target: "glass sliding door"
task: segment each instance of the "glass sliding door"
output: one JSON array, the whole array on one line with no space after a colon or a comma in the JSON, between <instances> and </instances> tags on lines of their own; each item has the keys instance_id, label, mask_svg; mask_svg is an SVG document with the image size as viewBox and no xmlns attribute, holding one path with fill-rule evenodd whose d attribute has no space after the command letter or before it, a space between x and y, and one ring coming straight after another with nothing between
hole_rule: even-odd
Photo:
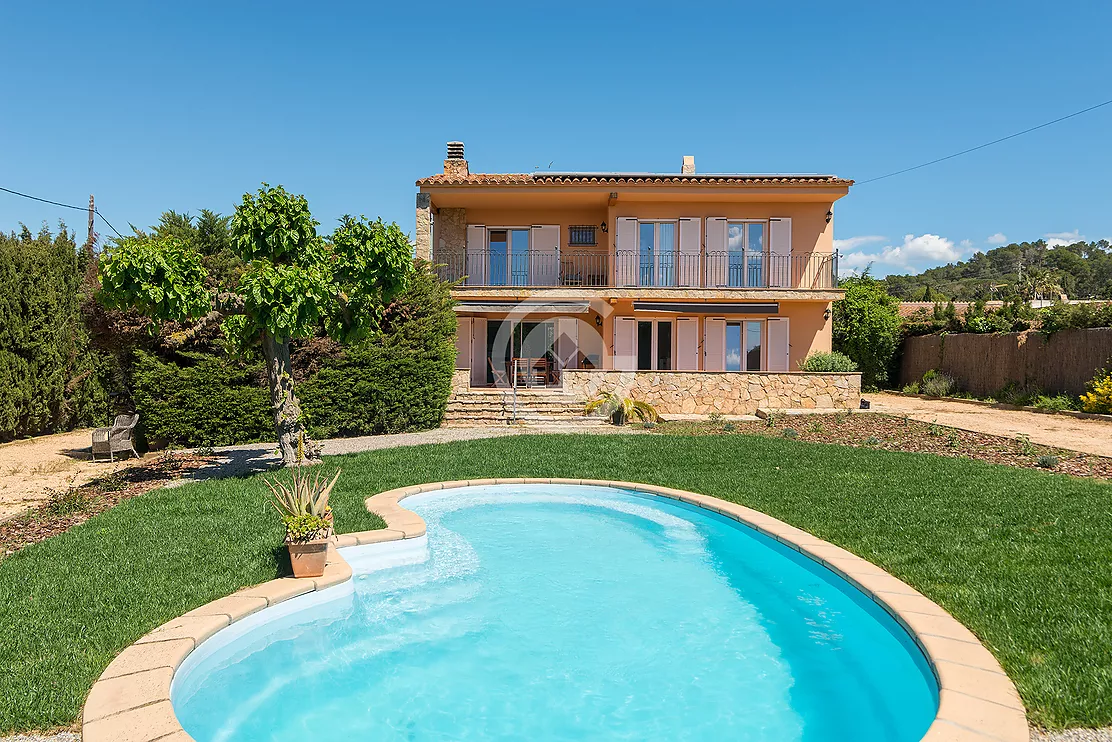
<instances>
[{"instance_id":1,"label":"glass sliding door","mask_svg":"<svg viewBox=\"0 0 1112 742\"><path fill-rule=\"evenodd\" d=\"M745 369L748 371L758 371L762 369L761 361L762 349L762 331L763 323L759 321L748 321L745 323L746 341Z\"/></svg>"},{"instance_id":2,"label":"glass sliding door","mask_svg":"<svg viewBox=\"0 0 1112 742\"><path fill-rule=\"evenodd\" d=\"M745 225L746 231L747 281L746 285L750 287L762 287L766 286L764 265L765 259L765 223L747 223Z\"/></svg>"},{"instance_id":3,"label":"glass sliding door","mask_svg":"<svg viewBox=\"0 0 1112 742\"><path fill-rule=\"evenodd\" d=\"M488 285L499 286L507 285L508 230L490 230L488 244Z\"/></svg>"},{"instance_id":4,"label":"glass sliding door","mask_svg":"<svg viewBox=\"0 0 1112 742\"><path fill-rule=\"evenodd\" d=\"M731 322L726 324L725 333L725 371L743 371L742 354L742 340L741 323Z\"/></svg>"},{"instance_id":5,"label":"glass sliding door","mask_svg":"<svg viewBox=\"0 0 1112 742\"><path fill-rule=\"evenodd\" d=\"M639 222L638 227L638 286L675 286L678 254L675 222Z\"/></svg>"},{"instance_id":6,"label":"glass sliding door","mask_svg":"<svg viewBox=\"0 0 1112 742\"><path fill-rule=\"evenodd\" d=\"M637 371L653 370L653 321L638 321L637 326Z\"/></svg>"},{"instance_id":7,"label":"glass sliding door","mask_svg":"<svg viewBox=\"0 0 1112 742\"><path fill-rule=\"evenodd\" d=\"M656 327L657 331L656 336L656 364L655 368L658 370L672 370L672 323L669 321L658 321Z\"/></svg>"},{"instance_id":8,"label":"glass sliding door","mask_svg":"<svg viewBox=\"0 0 1112 742\"><path fill-rule=\"evenodd\" d=\"M649 222L642 222L638 224L639 230L639 286L653 286L655 278L655 223Z\"/></svg>"},{"instance_id":9,"label":"glass sliding door","mask_svg":"<svg viewBox=\"0 0 1112 742\"><path fill-rule=\"evenodd\" d=\"M529 229L489 229L487 261L488 285L495 286L516 285L514 286L528 285L530 276Z\"/></svg>"},{"instance_id":10,"label":"glass sliding door","mask_svg":"<svg viewBox=\"0 0 1112 742\"><path fill-rule=\"evenodd\" d=\"M529 229L514 229L509 231L510 235L510 273L512 285L519 286L529 285L530 279Z\"/></svg>"},{"instance_id":11,"label":"glass sliding door","mask_svg":"<svg viewBox=\"0 0 1112 742\"><path fill-rule=\"evenodd\" d=\"M727 263L728 285L732 287L764 287L766 283L765 261L766 227L765 222L730 222L727 228L727 242L728 254Z\"/></svg>"},{"instance_id":12,"label":"glass sliding door","mask_svg":"<svg viewBox=\"0 0 1112 742\"><path fill-rule=\"evenodd\" d=\"M657 286L676 286L677 245L676 240L676 224L671 222L662 222L657 224L657 259L658 263Z\"/></svg>"}]
</instances>

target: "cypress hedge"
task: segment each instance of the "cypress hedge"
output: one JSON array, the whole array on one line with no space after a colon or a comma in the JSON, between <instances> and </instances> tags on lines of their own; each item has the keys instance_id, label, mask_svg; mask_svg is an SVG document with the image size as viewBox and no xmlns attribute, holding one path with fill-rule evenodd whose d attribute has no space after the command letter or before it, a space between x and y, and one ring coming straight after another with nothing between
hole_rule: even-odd
<instances>
[{"instance_id":1,"label":"cypress hedge","mask_svg":"<svg viewBox=\"0 0 1112 742\"><path fill-rule=\"evenodd\" d=\"M45 225L35 237L24 225L20 234L0 234L0 440L55 432L100 423L108 417L108 396L100 379L108 359L89 349L88 337L80 310L84 266L73 237L63 225L56 236Z\"/></svg>"}]
</instances>

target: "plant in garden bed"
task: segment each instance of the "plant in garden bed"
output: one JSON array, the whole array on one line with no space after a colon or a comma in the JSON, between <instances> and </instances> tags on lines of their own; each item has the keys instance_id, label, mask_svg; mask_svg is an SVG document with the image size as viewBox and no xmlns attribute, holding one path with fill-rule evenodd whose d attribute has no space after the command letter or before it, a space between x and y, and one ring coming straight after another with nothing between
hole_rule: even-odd
<instances>
[{"instance_id":1,"label":"plant in garden bed","mask_svg":"<svg viewBox=\"0 0 1112 742\"><path fill-rule=\"evenodd\" d=\"M661 417L655 408L651 404L629 397L624 397L613 392L601 392L597 397L587 403L585 407L585 414L591 414L597 411L608 417L614 425L624 425L628 420L637 419L645 423L656 423L661 421Z\"/></svg>"},{"instance_id":2,"label":"plant in garden bed","mask_svg":"<svg viewBox=\"0 0 1112 742\"><path fill-rule=\"evenodd\" d=\"M841 372L845 373L858 371L858 366L849 356L836 351L828 352L819 351L811 353L805 360L799 361L799 371L817 373L826 372Z\"/></svg>"},{"instance_id":3,"label":"plant in garden bed","mask_svg":"<svg viewBox=\"0 0 1112 742\"><path fill-rule=\"evenodd\" d=\"M957 389L957 385L954 379L947 374L931 369L925 373L920 384L921 393L927 396L936 397L943 397L952 396Z\"/></svg>"},{"instance_id":4,"label":"plant in garden bed","mask_svg":"<svg viewBox=\"0 0 1112 742\"><path fill-rule=\"evenodd\" d=\"M285 539L295 577L313 577L322 575L326 566L328 544L333 533L333 515L328 500L342 470L337 470L331 480L325 480L319 472L311 473L300 466L290 470L288 483L277 479L263 480L270 491L269 501L279 514L286 530Z\"/></svg>"},{"instance_id":5,"label":"plant in garden bed","mask_svg":"<svg viewBox=\"0 0 1112 742\"><path fill-rule=\"evenodd\" d=\"M1100 370L1087 385L1088 392L1081 396L1082 408L1085 412L1104 414L1112 414L1112 363L1107 368Z\"/></svg>"}]
</instances>

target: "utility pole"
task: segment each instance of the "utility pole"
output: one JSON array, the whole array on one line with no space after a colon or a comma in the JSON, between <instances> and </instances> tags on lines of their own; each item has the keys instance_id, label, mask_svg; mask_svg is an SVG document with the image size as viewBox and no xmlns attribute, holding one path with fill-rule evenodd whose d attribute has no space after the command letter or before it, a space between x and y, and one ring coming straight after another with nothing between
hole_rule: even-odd
<instances>
[{"instance_id":1,"label":"utility pole","mask_svg":"<svg viewBox=\"0 0 1112 742\"><path fill-rule=\"evenodd\" d=\"M87 240L85 244L85 251L88 257L93 257L96 236L94 229L94 223L95 207L93 193L89 195L88 215L88 227Z\"/></svg>"}]
</instances>

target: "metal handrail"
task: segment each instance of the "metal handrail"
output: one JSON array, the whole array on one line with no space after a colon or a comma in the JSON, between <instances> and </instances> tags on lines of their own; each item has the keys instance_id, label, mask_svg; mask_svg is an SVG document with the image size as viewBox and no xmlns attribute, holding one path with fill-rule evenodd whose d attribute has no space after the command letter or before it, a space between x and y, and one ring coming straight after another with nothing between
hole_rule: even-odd
<instances>
[{"instance_id":1,"label":"metal handrail","mask_svg":"<svg viewBox=\"0 0 1112 742\"><path fill-rule=\"evenodd\" d=\"M444 281L461 281L465 286L488 287L518 286L527 287L625 287L787 289L822 290L837 288L839 254L814 252L784 255L770 252L737 251L690 253L675 251L529 251L516 253L489 249L435 256L436 271Z\"/></svg>"}]
</instances>

